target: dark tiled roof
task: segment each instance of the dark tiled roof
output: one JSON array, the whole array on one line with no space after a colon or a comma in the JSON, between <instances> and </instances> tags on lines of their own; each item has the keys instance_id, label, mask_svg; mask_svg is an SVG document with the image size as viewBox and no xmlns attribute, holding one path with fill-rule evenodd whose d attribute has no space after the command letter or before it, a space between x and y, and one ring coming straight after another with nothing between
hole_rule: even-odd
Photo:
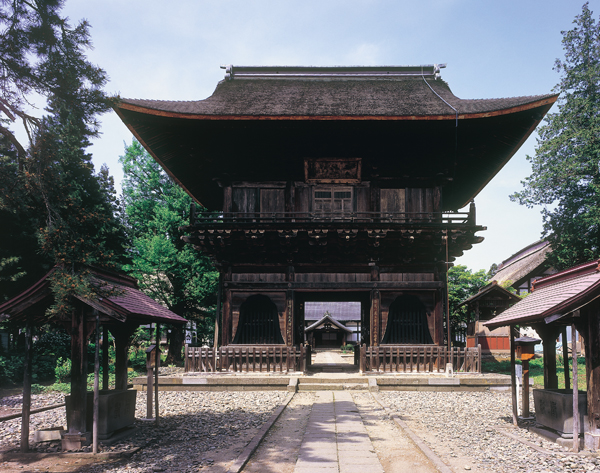
<instances>
[{"instance_id":1,"label":"dark tiled roof","mask_svg":"<svg viewBox=\"0 0 600 473\"><path fill-rule=\"evenodd\" d=\"M351 117L448 116L491 113L522 106L553 97L555 94L491 99L460 99L453 94L445 81L419 78L397 78L391 79L383 77L363 79L341 77L335 78L253 79L221 80L212 96L200 101L172 101L123 99L120 107L131 105L159 112L187 115L233 117L238 116L257 117L262 116Z\"/></svg>"},{"instance_id":2,"label":"dark tiled roof","mask_svg":"<svg viewBox=\"0 0 600 473\"><path fill-rule=\"evenodd\" d=\"M316 329L327 322L328 322L334 325L338 328L346 332L350 333L354 332L351 329L345 326L333 318L328 315L326 315L316 322L305 328L305 332L309 332Z\"/></svg>"},{"instance_id":3,"label":"dark tiled roof","mask_svg":"<svg viewBox=\"0 0 600 473\"><path fill-rule=\"evenodd\" d=\"M538 280L535 284L532 293L510 308L484 324L490 328L513 324L528 324L542 321L546 316L566 314L589 302L589 298L600 294L600 279L599 260L589 263L572 268Z\"/></svg>"},{"instance_id":4,"label":"dark tiled roof","mask_svg":"<svg viewBox=\"0 0 600 473\"><path fill-rule=\"evenodd\" d=\"M345 321L354 321L361 320L361 302L306 302L304 308L304 317L306 321L319 320L324 316L326 312L329 312L334 319Z\"/></svg>"},{"instance_id":5,"label":"dark tiled roof","mask_svg":"<svg viewBox=\"0 0 600 473\"><path fill-rule=\"evenodd\" d=\"M490 296L495 293L500 296L511 300L517 303L520 299L520 297L510 292L504 288L498 285L496 281L492 281L492 282L481 288L480 289L477 294L474 295L463 301L458 307L483 299Z\"/></svg>"}]
</instances>

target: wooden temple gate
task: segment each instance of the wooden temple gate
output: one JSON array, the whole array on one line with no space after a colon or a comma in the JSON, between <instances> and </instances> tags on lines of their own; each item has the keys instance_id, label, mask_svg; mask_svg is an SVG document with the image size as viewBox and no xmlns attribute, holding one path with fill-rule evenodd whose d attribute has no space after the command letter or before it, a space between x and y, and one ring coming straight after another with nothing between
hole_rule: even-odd
<instances>
[{"instance_id":1,"label":"wooden temple gate","mask_svg":"<svg viewBox=\"0 0 600 473\"><path fill-rule=\"evenodd\" d=\"M447 272L454 259L484 238L475 234L486 229L476 223L474 197L506 163L556 100L557 95L470 101L457 98L440 78L440 65L378 67L259 67L227 66L226 75L210 98L193 102L174 102L122 99L114 109L138 139L174 179L204 208L192 208L184 240L213 258L221 272L214 348L188 348L186 364L188 370L266 371L300 369L308 363L303 305L308 300L362 302L360 345L366 345L363 366L366 371L410 368L438 370L450 359L458 370L479 371L478 350L452 351L448 317Z\"/></svg>"}]
</instances>

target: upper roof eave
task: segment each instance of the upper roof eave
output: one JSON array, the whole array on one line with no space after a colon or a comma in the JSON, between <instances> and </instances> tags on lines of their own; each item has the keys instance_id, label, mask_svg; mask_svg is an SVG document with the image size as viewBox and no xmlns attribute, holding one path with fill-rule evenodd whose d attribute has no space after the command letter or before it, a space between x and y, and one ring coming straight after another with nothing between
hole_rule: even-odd
<instances>
[{"instance_id":1,"label":"upper roof eave","mask_svg":"<svg viewBox=\"0 0 600 473\"><path fill-rule=\"evenodd\" d=\"M141 104L139 100L123 99L114 107L118 115L125 121L126 117L122 114L121 110L125 110L158 117L200 120L226 121L230 120L279 121L312 120L319 121L328 121L332 120L343 121L364 121L368 120L375 121L381 120L416 121L459 120L484 118L511 114L554 104L558 98L558 93L542 96L534 96L535 100L520 105L474 113L458 113L436 114L384 115L376 114L370 115L366 114L348 115L302 115L284 114L274 115L266 114L262 115L246 114L212 114L188 113L170 110L166 107L160 108ZM164 101L164 103L178 104L183 102L170 102Z\"/></svg>"}]
</instances>

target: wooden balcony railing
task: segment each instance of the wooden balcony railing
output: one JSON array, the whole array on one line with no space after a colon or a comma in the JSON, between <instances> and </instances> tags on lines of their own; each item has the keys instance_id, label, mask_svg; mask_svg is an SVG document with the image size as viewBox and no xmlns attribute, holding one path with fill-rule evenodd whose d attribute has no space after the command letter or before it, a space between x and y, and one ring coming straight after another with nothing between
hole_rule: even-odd
<instances>
[{"instance_id":1,"label":"wooden balcony railing","mask_svg":"<svg viewBox=\"0 0 600 473\"><path fill-rule=\"evenodd\" d=\"M476 225L474 211L468 212L333 212L329 213L309 212L214 212L197 214L193 211L190 216L190 223L191 227L231 224L240 225L250 224L254 225L269 224L292 224L313 223L324 224L331 223L336 224L343 223L403 225L442 225L446 226L457 225L467 225L472 226Z\"/></svg>"}]
</instances>

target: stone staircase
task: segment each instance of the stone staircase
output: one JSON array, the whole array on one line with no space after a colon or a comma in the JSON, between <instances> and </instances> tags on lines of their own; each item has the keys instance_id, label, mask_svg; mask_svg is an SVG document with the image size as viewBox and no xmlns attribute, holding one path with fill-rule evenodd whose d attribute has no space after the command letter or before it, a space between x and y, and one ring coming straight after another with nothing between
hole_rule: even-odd
<instances>
[{"instance_id":1,"label":"stone staircase","mask_svg":"<svg viewBox=\"0 0 600 473\"><path fill-rule=\"evenodd\" d=\"M356 376L334 377L314 377L302 377L298 378L298 392L315 391L342 391L346 390L365 391L369 391L368 379L365 377Z\"/></svg>"}]
</instances>

